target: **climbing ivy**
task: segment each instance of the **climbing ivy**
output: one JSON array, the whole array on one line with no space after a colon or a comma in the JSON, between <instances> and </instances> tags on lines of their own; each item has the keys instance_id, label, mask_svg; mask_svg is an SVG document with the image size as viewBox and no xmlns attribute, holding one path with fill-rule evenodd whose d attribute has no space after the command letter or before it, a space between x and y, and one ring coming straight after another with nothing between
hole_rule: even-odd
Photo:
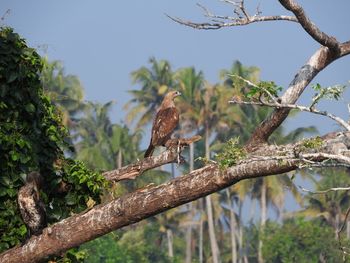
<instances>
[{"instance_id":1,"label":"climbing ivy","mask_svg":"<svg viewBox=\"0 0 350 263\"><path fill-rule=\"evenodd\" d=\"M18 244L26 238L27 230L21 219L17 204L17 191L23 185L26 174L32 171L40 171L45 181L45 186L42 192L42 198L46 205L49 223L54 222L70 215L88 208L98 201L102 188L107 185L101 174L88 170L83 163L65 158L63 152L69 148L66 141L68 135L67 130L62 124L61 118L48 97L44 94L40 79L40 73L42 69L42 59L34 49L28 47L23 39L10 28L3 26L0 30L0 161L0 252Z\"/></svg>"}]
</instances>

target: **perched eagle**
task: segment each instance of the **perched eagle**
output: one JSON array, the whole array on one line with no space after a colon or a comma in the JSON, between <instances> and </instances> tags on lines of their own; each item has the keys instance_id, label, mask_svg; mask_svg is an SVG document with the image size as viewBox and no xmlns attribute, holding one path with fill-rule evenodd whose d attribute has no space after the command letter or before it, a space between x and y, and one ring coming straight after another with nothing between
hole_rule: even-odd
<instances>
[{"instance_id":1,"label":"perched eagle","mask_svg":"<svg viewBox=\"0 0 350 263\"><path fill-rule=\"evenodd\" d=\"M25 185L21 187L18 193L18 203L20 210L21 215L23 220L29 231L29 235L37 235L41 233L43 228L47 226L46 219L46 212L44 204L40 198L39 191L42 186L43 180L39 172L32 172L27 175Z\"/></svg>"},{"instance_id":2,"label":"perched eagle","mask_svg":"<svg viewBox=\"0 0 350 263\"><path fill-rule=\"evenodd\" d=\"M182 94L177 91L169 91L165 96L162 102L154 120L152 129L152 133L150 143L148 148L145 153L144 157L152 156L155 146L165 146L166 142L170 139L173 132L179 122L179 113L174 104L174 99L178 96Z\"/></svg>"}]
</instances>

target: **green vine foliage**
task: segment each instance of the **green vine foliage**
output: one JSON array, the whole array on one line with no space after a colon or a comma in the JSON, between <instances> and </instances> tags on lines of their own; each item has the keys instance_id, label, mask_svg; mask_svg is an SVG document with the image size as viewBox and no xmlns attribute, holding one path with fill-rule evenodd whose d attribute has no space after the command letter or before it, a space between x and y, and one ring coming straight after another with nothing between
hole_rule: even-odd
<instances>
[{"instance_id":1,"label":"green vine foliage","mask_svg":"<svg viewBox=\"0 0 350 263\"><path fill-rule=\"evenodd\" d=\"M238 161L244 158L245 158L246 154L245 150L241 147L239 145L239 137L234 137L236 138L231 138L224 146L222 152L216 155L216 159L218 162L219 166L221 169L225 169L238 163Z\"/></svg>"},{"instance_id":2,"label":"green vine foliage","mask_svg":"<svg viewBox=\"0 0 350 263\"><path fill-rule=\"evenodd\" d=\"M32 171L39 171L45 180L45 186L41 194L46 205L46 209L50 224L74 213L80 212L100 201L100 195L106 183L101 174L93 172L86 168L84 164L64 157L63 150L69 149L66 141L68 134L66 129L61 123L61 118L48 97L44 94L40 78L40 73L42 69L42 60L35 50L27 46L24 40L10 28L3 26L0 30L0 175L0 252L16 245L25 240L27 234L27 230L21 218L17 204L17 191L23 185L26 174Z\"/></svg>"}]
</instances>

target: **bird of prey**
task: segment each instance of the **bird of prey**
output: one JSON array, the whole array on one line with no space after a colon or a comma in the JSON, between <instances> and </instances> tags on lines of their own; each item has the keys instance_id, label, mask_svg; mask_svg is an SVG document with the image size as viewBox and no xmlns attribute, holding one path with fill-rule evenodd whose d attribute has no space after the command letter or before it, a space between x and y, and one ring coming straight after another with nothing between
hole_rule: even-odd
<instances>
[{"instance_id":1,"label":"bird of prey","mask_svg":"<svg viewBox=\"0 0 350 263\"><path fill-rule=\"evenodd\" d=\"M174 99L178 96L182 94L177 91L169 91L165 96L162 102L154 120L153 123L151 138L149 146L145 153L144 158L152 156L154 150L156 146L165 146L167 141L170 139L173 132L179 122L179 113L175 106Z\"/></svg>"},{"instance_id":2,"label":"bird of prey","mask_svg":"<svg viewBox=\"0 0 350 263\"><path fill-rule=\"evenodd\" d=\"M44 204L40 198L39 191L41 187L43 182L43 178L41 177L40 173L36 172L32 172L27 175L25 185L21 187L18 193L18 203L20 210L21 215L23 220L29 231L29 235L36 235L41 234L43 228L47 226L46 217L46 212Z\"/></svg>"}]
</instances>

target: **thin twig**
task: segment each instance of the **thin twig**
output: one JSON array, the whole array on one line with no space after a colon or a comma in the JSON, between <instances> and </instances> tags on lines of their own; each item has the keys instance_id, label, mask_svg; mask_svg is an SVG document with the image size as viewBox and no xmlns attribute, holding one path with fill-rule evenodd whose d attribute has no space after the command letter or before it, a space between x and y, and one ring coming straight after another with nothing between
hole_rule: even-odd
<instances>
[{"instance_id":1,"label":"thin twig","mask_svg":"<svg viewBox=\"0 0 350 263\"><path fill-rule=\"evenodd\" d=\"M330 188L325 190L317 191L313 191L305 188L301 186L298 186L300 189L301 190L308 193L313 194L325 194L330 192L343 191L349 191L350 189L350 187L338 187Z\"/></svg>"},{"instance_id":2,"label":"thin twig","mask_svg":"<svg viewBox=\"0 0 350 263\"><path fill-rule=\"evenodd\" d=\"M216 22L212 23L208 22L199 23L193 22L189 20L184 20L184 19L165 14L167 17L176 22L183 25L191 27L197 29L207 30L218 29L226 27L242 26L258 22L275 21L283 21L298 22L296 18L294 17L282 15L278 16L255 16L251 17L248 21L246 18L234 18L227 16L216 16L219 17L224 20Z\"/></svg>"},{"instance_id":3,"label":"thin twig","mask_svg":"<svg viewBox=\"0 0 350 263\"><path fill-rule=\"evenodd\" d=\"M247 84L259 89L261 89L276 103L278 103L275 96L272 95L268 90L263 87L260 87L248 80L238 75L234 74L228 74L228 76L230 76L238 78L243 81L247 83Z\"/></svg>"},{"instance_id":4,"label":"thin twig","mask_svg":"<svg viewBox=\"0 0 350 263\"><path fill-rule=\"evenodd\" d=\"M166 14L167 17L180 24L185 25L197 29L203 29L207 30L214 29L219 29L225 27L241 26L246 25L257 22L270 21L283 21L298 22L297 18L293 16L280 15L272 16L261 16L260 6L258 5L256 9L256 12L252 17L248 12L245 7L244 0L239 1L225 0L220 0L221 2L229 4L233 6L235 16L217 15L213 13L206 7L201 4L196 5L203 10L205 17L210 18L211 22L198 23L180 18L171 16Z\"/></svg>"},{"instance_id":5,"label":"thin twig","mask_svg":"<svg viewBox=\"0 0 350 263\"><path fill-rule=\"evenodd\" d=\"M10 15L11 11L11 9L7 9L0 19L1 23L0 22L0 26L4 20L5 20L6 16Z\"/></svg>"},{"instance_id":6,"label":"thin twig","mask_svg":"<svg viewBox=\"0 0 350 263\"><path fill-rule=\"evenodd\" d=\"M305 154L301 154L299 155L303 158L310 159L320 159L320 158L324 159L335 160L342 163L350 164L350 158L345 156L336 154L320 153L307 153Z\"/></svg>"},{"instance_id":7,"label":"thin twig","mask_svg":"<svg viewBox=\"0 0 350 263\"><path fill-rule=\"evenodd\" d=\"M320 111L314 108L307 107L294 104L278 103L280 102L271 103L267 102L239 101L234 99L228 102L230 103L237 104L251 105L266 106L276 108L280 108L297 109L301 111L303 111L313 113L319 115L325 116L335 121L345 128L348 131L350 131L350 124L345 121L339 117L325 111Z\"/></svg>"},{"instance_id":8,"label":"thin twig","mask_svg":"<svg viewBox=\"0 0 350 263\"><path fill-rule=\"evenodd\" d=\"M325 163L323 162L321 163L312 162L304 166L300 166L299 168L331 168L342 167L346 168L350 168L350 164L340 163ZM327 161L329 161L328 159Z\"/></svg>"},{"instance_id":9,"label":"thin twig","mask_svg":"<svg viewBox=\"0 0 350 263\"><path fill-rule=\"evenodd\" d=\"M338 230L337 232L337 236L339 247L343 254L343 260L345 259L345 255L350 255L350 253L347 252L346 249L349 250L349 248L343 246L341 240L341 234L342 232L345 228L346 223L347 223L350 212L350 208L349 206L345 215L345 218L342 225ZM330 192L343 191L349 191L350 189L350 187L335 187L320 191L312 191L303 187L299 185L297 186L303 191L312 194L326 194Z\"/></svg>"}]
</instances>

